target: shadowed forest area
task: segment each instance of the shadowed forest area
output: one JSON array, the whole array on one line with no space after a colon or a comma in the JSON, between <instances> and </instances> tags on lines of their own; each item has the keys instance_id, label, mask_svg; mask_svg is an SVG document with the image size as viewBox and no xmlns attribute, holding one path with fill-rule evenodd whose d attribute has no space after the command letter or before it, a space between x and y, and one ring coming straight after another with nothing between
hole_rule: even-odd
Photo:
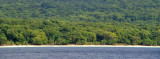
<instances>
[{"instance_id":1,"label":"shadowed forest area","mask_svg":"<svg viewBox=\"0 0 160 59\"><path fill-rule=\"evenodd\" d=\"M160 0L0 0L0 45L29 45L27 44L36 45L44 45L48 44L55 45L65 45L70 44L85 45L83 44L92 45L100 45L98 44L105 45L119 44L140 45L160 45Z\"/></svg>"}]
</instances>

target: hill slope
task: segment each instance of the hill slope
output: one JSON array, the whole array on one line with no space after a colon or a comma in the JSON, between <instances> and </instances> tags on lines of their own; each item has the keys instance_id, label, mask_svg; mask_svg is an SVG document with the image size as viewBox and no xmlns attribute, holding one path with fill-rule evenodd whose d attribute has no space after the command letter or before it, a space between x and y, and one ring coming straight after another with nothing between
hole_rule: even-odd
<instances>
[{"instance_id":1,"label":"hill slope","mask_svg":"<svg viewBox=\"0 0 160 59\"><path fill-rule=\"evenodd\" d=\"M160 45L160 19L160 1L158 0L0 0L0 45L10 45L19 44L23 45L30 44L36 45L49 44L55 44L59 45L64 44L120 44L141 45Z\"/></svg>"},{"instance_id":2,"label":"hill slope","mask_svg":"<svg viewBox=\"0 0 160 59\"><path fill-rule=\"evenodd\" d=\"M159 20L160 18L160 10L159 12L160 6L160 1L158 0L11 0L13 1L7 0L1 0L0 7L0 13L1 13L0 17L2 17L9 18L7 17L14 18L20 18L27 19L31 18L46 19L55 19L68 20L75 21L79 20L88 21L107 21L114 20L121 21L125 21L144 20Z\"/></svg>"}]
</instances>

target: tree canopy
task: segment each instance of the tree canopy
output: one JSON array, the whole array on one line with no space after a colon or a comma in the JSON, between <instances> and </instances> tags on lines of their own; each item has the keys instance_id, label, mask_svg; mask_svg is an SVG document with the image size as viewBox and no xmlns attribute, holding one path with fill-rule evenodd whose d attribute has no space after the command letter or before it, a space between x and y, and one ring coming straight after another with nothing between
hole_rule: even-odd
<instances>
[{"instance_id":1,"label":"tree canopy","mask_svg":"<svg viewBox=\"0 0 160 59\"><path fill-rule=\"evenodd\" d=\"M53 44L57 45L76 44L81 44L79 45L88 44L98 44L96 45L102 44L102 45L106 44L110 45L115 44L119 44L140 45L160 45L160 0L1 0L0 3L0 45L13 45L15 44L20 45L24 45L31 44L36 45Z\"/></svg>"}]
</instances>

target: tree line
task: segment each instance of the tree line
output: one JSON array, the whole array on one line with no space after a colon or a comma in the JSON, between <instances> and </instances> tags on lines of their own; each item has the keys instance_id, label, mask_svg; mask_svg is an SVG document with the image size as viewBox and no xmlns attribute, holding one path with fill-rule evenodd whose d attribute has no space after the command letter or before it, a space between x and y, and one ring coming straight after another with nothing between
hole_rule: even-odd
<instances>
[{"instance_id":1,"label":"tree line","mask_svg":"<svg viewBox=\"0 0 160 59\"><path fill-rule=\"evenodd\" d=\"M56 19L63 20L78 21L97 22L102 22L106 21L109 22L114 20L122 22L125 21L129 21L127 22L138 20L159 20L160 18L160 10L159 12L160 6L160 1L158 0L11 0L13 1L7 0L1 0L0 7L0 17L3 18L16 18L29 19L33 18L40 19Z\"/></svg>"},{"instance_id":2,"label":"tree line","mask_svg":"<svg viewBox=\"0 0 160 59\"><path fill-rule=\"evenodd\" d=\"M24 45L31 44L35 45L54 44L58 45L75 44L96 44L100 44L104 45L106 44L110 45L115 44L120 44L141 45L160 45L160 16L160 0L11 0L1 0L0 3L0 45Z\"/></svg>"},{"instance_id":3,"label":"tree line","mask_svg":"<svg viewBox=\"0 0 160 59\"><path fill-rule=\"evenodd\" d=\"M140 21L131 23L125 22L113 22L115 23L109 22L82 22L74 22L58 20L40 20L30 19L26 20L22 19L7 19L1 18L0 21L0 44L3 45L24 45L31 44L36 45L53 44L57 45L76 44L81 45L86 44L90 45L91 44L95 44L99 45L100 44L104 45L106 44L110 45L115 44L121 44L140 45L160 45L160 26L155 24L154 22L150 24L152 24L153 25L148 24L149 22L144 21Z\"/></svg>"}]
</instances>

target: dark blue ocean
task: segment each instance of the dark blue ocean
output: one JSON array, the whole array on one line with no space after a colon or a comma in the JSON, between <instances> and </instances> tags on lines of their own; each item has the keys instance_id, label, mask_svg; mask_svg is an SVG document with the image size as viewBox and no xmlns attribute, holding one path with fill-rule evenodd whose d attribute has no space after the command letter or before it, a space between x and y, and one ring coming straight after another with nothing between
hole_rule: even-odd
<instances>
[{"instance_id":1,"label":"dark blue ocean","mask_svg":"<svg viewBox=\"0 0 160 59\"><path fill-rule=\"evenodd\" d=\"M160 59L160 48L148 48L132 47L14 47L16 48L12 47L7 47L9 48L0 48L0 59Z\"/></svg>"}]
</instances>

